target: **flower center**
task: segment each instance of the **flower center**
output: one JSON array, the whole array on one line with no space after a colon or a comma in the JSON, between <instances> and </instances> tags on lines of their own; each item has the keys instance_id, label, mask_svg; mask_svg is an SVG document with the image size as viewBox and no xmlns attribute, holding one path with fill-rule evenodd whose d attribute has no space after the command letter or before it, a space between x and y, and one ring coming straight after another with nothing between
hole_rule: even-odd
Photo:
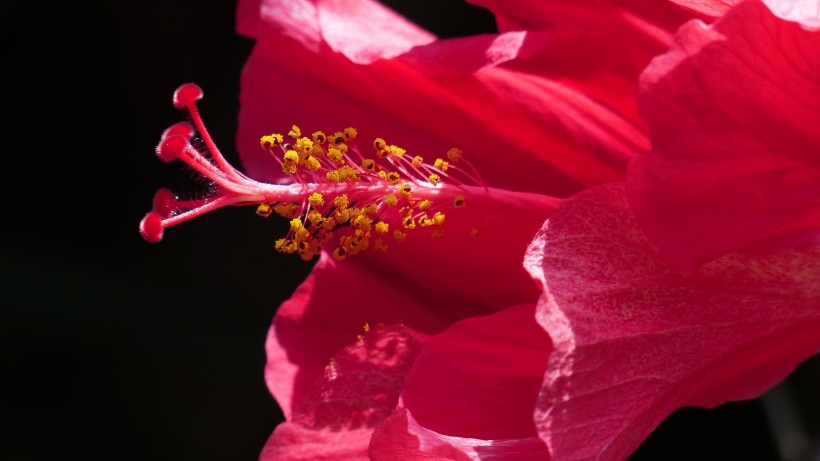
<instances>
[{"instance_id":1,"label":"flower center","mask_svg":"<svg viewBox=\"0 0 820 461\"><path fill-rule=\"evenodd\" d=\"M335 239L334 259L341 261L370 247L386 252L390 242L404 242L409 234L423 228L432 228L432 238L443 237L446 212L466 207L468 200L478 199L485 207L521 207L521 194L488 188L477 172L457 148L450 149L443 158L436 158L432 164L378 137L372 143L372 155L364 155L357 145L358 131L352 127L328 135L319 130L305 136L295 124L286 135L272 134L260 137L260 146L277 161L290 180L290 184L269 184L250 179L227 162L211 138L199 114L196 103L202 96L201 88L193 84L184 84L174 94L174 107L188 110L193 126L185 122L177 123L164 132L156 151L159 158L167 162L181 160L215 185L214 190L202 199L183 200L167 189L160 189L155 195L152 209L140 223L140 233L149 242L160 241L166 228L227 205L257 205L257 215L268 217L275 213L291 221L287 235L275 242L276 251L299 254L303 260L310 260L320 253L325 244ZM555 199L536 196L536 201L548 201L553 208ZM478 236L479 228L473 228L470 235ZM196 148L192 142L198 132L198 136ZM530 202L529 208L539 204Z\"/></svg>"}]
</instances>

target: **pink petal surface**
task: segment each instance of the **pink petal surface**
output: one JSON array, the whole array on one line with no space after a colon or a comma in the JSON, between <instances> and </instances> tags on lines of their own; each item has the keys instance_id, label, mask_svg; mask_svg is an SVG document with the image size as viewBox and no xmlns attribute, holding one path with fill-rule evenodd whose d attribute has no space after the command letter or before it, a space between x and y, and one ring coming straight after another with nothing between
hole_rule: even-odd
<instances>
[{"instance_id":1,"label":"pink petal surface","mask_svg":"<svg viewBox=\"0 0 820 461\"><path fill-rule=\"evenodd\" d=\"M378 326L338 351L327 362L321 374L312 381L304 399L299 400L289 421L277 427L260 456L260 460L366 459L372 429L394 412L407 374L422 347L421 338L401 325Z\"/></svg>"},{"instance_id":2,"label":"pink petal surface","mask_svg":"<svg viewBox=\"0 0 820 461\"><path fill-rule=\"evenodd\" d=\"M774 15L782 19L799 23L807 29L816 30L820 27L820 3L816 0L761 0L768 7ZM744 0L669 0L685 8L694 11L709 17L716 18L721 16L734 6L742 2Z\"/></svg>"},{"instance_id":3,"label":"pink petal surface","mask_svg":"<svg viewBox=\"0 0 820 461\"><path fill-rule=\"evenodd\" d=\"M261 3L255 20L244 16L254 12L246 3L240 10L240 31L252 28L257 44L243 71L238 146L246 169L255 177L271 181L282 179L279 167L259 151L258 137L276 131L286 131L294 122L308 132L318 129L333 131L352 125L368 135L367 140L380 136L417 154L433 158L453 146L462 148L491 186L564 196L589 185L621 179L628 159L649 147L634 103L637 76L652 56L664 50L672 32L661 27L656 31L660 39L636 50L632 24L615 23L611 32L553 34L548 31L514 32L423 43L422 39L402 41L402 46L393 46L389 29L372 31L373 19L367 14L352 15L332 2L290 2L266 0ZM346 43L387 44L383 54ZM344 31L346 42L334 38L339 30ZM387 59L362 59L362 53ZM363 9L372 2L359 1Z\"/></svg>"},{"instance_id":4,"label":"pink petal surface","mask_svg":"<svg viewBox=\"0 0 820 461\"><path fill-rule=\"evenodd\" d=\"M309 277L277 311L268 340L268 366L266 374L269 387L287 416L306 388L322 371L329 357L359 332L365 323L403 323L414 330L427 334L436 334L455 321L470 316L488 314L508 306L537 300L538 289L520 262L530 240L551 210L528 214L495 210L491 219L482 225L480 237L470 238L470 227L484 220L480 203L468 203L466 208L449 212L443 239L433 240L425 229L414 230L405 243L391 242L387 253L368 251L338 263L326 253L322 254Z\"/></svg>"},{"instance_id":5,"label":"pink petal surface","mask_svg":"<svg viewBox=\"0 0 820 461\"><path fill-rule=\"evenodd\" d=\"M395 414L387 419L373 434L370 447L371 461L399 461L412 460L435 461L549 461L549 456L542 441L536 437L506 440L487 440L448 436L437 433L420 425L406 408L399 408Z\"/></svg>"},{"instance_id":6,"label":"pink petal surface","mask_svg":"<svg viewBox=\"0 0 820 461\"><path fill-rule=\"evenodd\" d=\"M527 268L543 282L545 291L538 305L538 320L553 339L555 350L548 368L536 411L536 423L555 460L624 460L666 416L678 408L691 405L711 407L725 401L756 397L786 376L800 362L820 350L820 286L815 282L820 274L820 250L762 255L736 252L704 265L690 278L668 264L640 230L628 204L622 184L610 184L577 194L552 216L532 244L527 257Z\"/></svg>"},{"instance_id":7,"label":"pink petal surface","mask_svg":"<svg viewBox=\"0 0 820 461\"><path fill-rule=\"evenodd\" d=\"M652 153L638 155L629 167L630 199L642 228L671 260L688 270L728 252L757 245L775 245L782 248L806 246L806 232L813 233L808 245L817 245L816 230L820 222L820 130L820 34L774 17L766 6L757 2L743 2L710 27L694 21L680 29L673 49L654 60L641 77L641 108L649 125L653 144Z\"/></svg>"},{"instance_id":8,"label":"pink petal surface","mask_svg":"<svg viewBox=\"0 0 820 461\"><path fill-rule=\"evenodd\" d=\"M440 434L479 439L522 439L536 436L536 429L533 423L533 410L552 347L550 339L536 321L534 304L525 304L505 309L495 314L461 320L428 341L408 377L402 395L402 401L421 425Z\"/></svg>"}]
</instances>

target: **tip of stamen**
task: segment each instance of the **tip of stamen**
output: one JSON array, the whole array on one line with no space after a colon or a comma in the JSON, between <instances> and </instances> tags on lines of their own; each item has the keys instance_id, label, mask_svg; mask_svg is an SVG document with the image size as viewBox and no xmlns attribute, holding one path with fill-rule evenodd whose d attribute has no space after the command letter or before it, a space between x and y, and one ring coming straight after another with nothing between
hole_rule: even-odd
<instances>
[{"instance_id":1,"label":"tip of stamen","mask_svg":"<svg viewBox=\"0 0 820 461\"><path fill-rule=\"evenodd\" d=\"M163 218L170 216L174 208L173 204L176 199L176 195L170 190L166 188L161 188L154 194L152 211L158 214Z\"/></svg>"},{"instance_id":2,"label":"tip of stamen","mask_svg":"<svg viewBox=\"0 0 820 461\"><path fill-rule=\"evenodd\" d=\"M140 233L144 240L153 243L158 242L162 240L164 228L162 222L163 218L159 213L152 211L147 214L140 223L139 229Z\"/></svg>"},{"instance_id":3,"label":"tip of stamen","mask_svg":"<svg viewBox=\"0 0 820 461\"><path fill-rule=\"evenodd\" d=\"M182 152L190 145L189 140L181 135L177 134L174 134L166 137L163 137L156 149L157 156L162 160L166 162L171 162L177 159Z\"/></svg>"},{"instance_id":4,"label":"tip of stamen","mask_svg":"<svg viewBox=\"0 0 820 461\"><path fill-rule=\"evenodd\" d=\"M162 135L161 139L176 135L181 136L189 140L194 136L195 132L193 126L186 122L178 122L165 130Z\"/></svg>"},{"instance_id":5,"label":"tip of stamen","mask_svg":"<svg viewBox=\"0 0 820 461\"><path fill-rule=\"evenodd\" d=\"M173 98L173 105L178 109L182 109L187 107L202 98L203 92L198 85L192 83L188 83L180 86L175 92Z\"/></svg>"}]
</instances>

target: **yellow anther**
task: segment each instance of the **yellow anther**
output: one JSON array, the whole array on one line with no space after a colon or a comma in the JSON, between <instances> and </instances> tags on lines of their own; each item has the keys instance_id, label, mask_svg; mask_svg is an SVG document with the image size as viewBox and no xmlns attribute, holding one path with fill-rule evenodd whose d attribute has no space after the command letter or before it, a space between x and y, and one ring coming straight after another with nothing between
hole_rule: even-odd
<instances>
[{"instance_id":1,"label":"yellow anther","mask_svg":"<svg viewBox=\"0 0 820 461\"><path fill-rule=\"evenodd\" d=\"M341 181L340 173L336 170L331 170L333 171L328 171L325 176L326 176L326 180L331 183L337 183Z\"/></svg>"},{"instance_id":2,"label":"yellow anther","mask_svg":"<svg viewBox=\"0 0 820 461\"><path fill-rule=\"evenodd\" d=\"M479 236L480 232L478 228L473 227L470 232L471 237L476 238Z\"/></svg>"},{"instance_id":3,"label":"yellow anther","mask_svg":"<svg viewBox=\"0 0 820 461\"><path fill-rule=\"evenodd\" d=\"M363 326L363 329L365 333L369 332L371 329L369 323L365 323Z\"/></svg>"},{"instance_id":4,"label":"yellow anther","mask_svg":"<svg viewBox=\"0 0 820 461\"><path fill-rule=\"evenodd\" d=\"M398 146L394 145L390 145L388 149L385 150L387 150L391 153L397 156L403 156L406 152L406 150Z\"/></svg>"},{"instance_id":5,"label":"yellow anther","mask_svg":"<svg viewBox=\"0 0 820 461\"><path fill-rule=\"evenodd\" d=\"M443 225L445 221L445 214L437 211L431 219L432 220L434 225Z\"/></svg>"},{"instance_id":6,"label":"yellow anther","mask_svg":"<svg viewBox=\"0 0 820 461\"><path fill-rule=\"evenodd\" d=\"M384 158L388 157L388 156L390 152L388 147L385 147L385 148L377 150L376 149L376 154L378 157L383 159Z\"/></svg>"},{"instance_id":7,"label":"yellow anther","mask_svg":"<svg viewBox=\"0 0 820 461\"><path fill-rule=\"evenodd\" d=\"M437 240L443 238L444 234L444 231L441 229L437 229L433 231L431 235L432 238Z\"/></svg>"},{"instance_id":8,"label":"yellow anther","mask_svg":"<svg viewBox=\"0 0 820 461\"><path fill-rule=\"evenodd\" d=\"M279 204L274 207L274 211L280 216L287 219L296 218L299 214L299 208L296 204L290 203L285 204Z\"/></svg>"},{"instance_id":9,"label":"yellow anther","mask_svg":"<svg viewBox=\"0 0 820 461\"><path fill-rule=\"evenodd\" d=\"M397 197L393 194L388 194L383 198L384 203L388 206L395 206L398 202L398 201Z\"/></svg>"},{"instance_id":10,"label":"yellow anther","mask_svg":"<svg viewBox=\"0 0 820 461\"><path fill-rule=\"evenodd\" d=\"M406 240L407 234L404 232L399 230L395 230L393 234L394 239L399 242L405 242Z\"/></svg>"},{"instance_id":11,"label":"yellow anther","mask_svg":"<svg viewBox=\"0 0 820 461\"><path fill-rule=\"evenodd\" d=\"M400 194L404 197L408 199L410 198L412 189L412 185L408 183L402 185L399 189Z\"/></svg>"},{"instance_id":12,"label":"yellow anther","mask_svg":"<svg viewBox=\"0 0 820 461\"><path fill-rule=\"evenodd\" d=\"M297 170L297 165L294 163L286 162L288 163L283 163L282 168L283 172L287 174L295 174Z\"/></svg>"},{"instance_id":13,"label":"yellow anther","mask_svg":"<svg viewBox=\"0 0 820 461\"><path fill-rule=\"evenodd\" d=\"M288 136L294 139L301 137L301 131L299 127L293 124L288 134Z\"/></svg>"},{"instance_id":14,"label":"yellow anther","mask_svg":"<svg viewBox=\"0 0 820 461\"><path fill-rule=\"evenodd\" d=\"M311 151L311 155L316 156L314 157L320 158L324 157L324 153L325 153L324 149L320 143L314 142L313 147Z\"/></svg>"},{"instance_id":15,"label":"yellow anther","mask_svg":"<svg viewBox=\"0 0 820 461\"><path fill-rule=\"evenodd\" d=\"M348 141L355 140L358 134L356 129L352 127L348 127L343 130L343 135L345 139L345 141Z\"/></svg>"},{"instance_id":16,"label":"yellow anther","mask_svg":"<svg viewBox=\"0 0 820 461\"><path fill-rule=\"evenodd\" d=\"M402 223L403 227L406 229L413 229L416 227L416 223L412 215L408 215L403 218Z\"/></svg>"},{"instance_id":17,"label":"yellow anther","mask_svg":"<svg viewBox=\"0 0 820 461\"><path fill-rule=\"evenodd\" d=\"M466 206L465 196L461 195L457 196L454 200L454 204L455 208L462 208Z\"/></svg>"},{"instance_id":18,"label":"yellow anther","mask_svg":"<svg viewBox=\"0 0 820 461\"><path fill-rule=\"evenodd\" d=\"M316 207L320 207L324 205L324 200L322 194L318 193L319 192L315 192L308 197L308 202L311 206Z\"/></svg>"},{"instance_id":19,"label":"yellow anther","mask_svg":"<svg viewBox=\"0 0 820 461\"><path fill-rule=\"evenodd\" d=\"M296 151L292 150L288 150L283 154L283 159L286 164L294 164L298 162L300 157L299 156L299 155Z\"/></svg>"},{"instance_id":20,"label":"yellow anther","mask_svg":"<svg viewBox=\"0 0 820 461\"><path fill-rule=\"evenodd\" d=\"M323 144L327 141L327 137L324 132L320 131L315 131L317 132L312 133L312 139L315 143L319 144Z\"/></svg>"},{"instance_id":21,"label":"yellow anther","mask_svg":"<svg viewBox=\"0 0 820 461\"><path fill-rule=\"evenodd\" d=\"M449 166L449 162L445 161L441 158L437 158L434 163L434 167L442 171L442 172L446 172L447 171Z\"/></svg>"},{"instance_id":22,"label":"yellow anther","mask_svg":"<svg viewBox=\"0 0 820 461\"><path fill-rule=\"evenodd\" d=\"M269 149L279 145L283 142L283 136L280 134L273 134L269 135L263 136L260 139L260 146L264 149Z\"/></svg>"},{"instance_id":23,"label":"yellow anther","mask_svg":"<svg viewBox=\"0 0 820 461\"><path fill-rule=\"evenodd\" d=\"M439 183L441 178L440 177L438 174L432 174L430 175L429 175L428 179L431 184L436 185Z\"/></svg>"},{"instance_id":24,"label":"yellow anther","mask_svg":"<svg viewBox=\"0 0 820 461\"><path fill-rule=\"evenodd\" d=\"M322 214L317 210L313 209L308 213L306 217L309 222L315 226L320 226L324 222L324 218Z\"/></svg>"},{"instance_id":25,"label":"yellow anther","mask_svg":"<svg viewBox=\"0 0 820 461\"><path fill-rule=\"evenodd\" d=\"M366 216L371 218L375 216L378 210L378 205L372 203L362 207L362 213Z\"/></svg>"},{"instance_id":26,"label":"yellow anther","mask_svg":"<svg viewBox=\"0 0 820 461\"><path fill-rule=\"evenodd\" d=\"M401 175L397 172L391 172L387 174L387 181L392 185L398 184L401 180Z\"/></svg>"},{"instance_id":27,"label":"yellow anther","mask_svg":"<svg viewBox=\"0 0 820 461\"><path fill-rule=\"evenodd\" d=\"M306 137L301 137L296 140L295 146L296 150L300 153L300 157L304 158L309 155L313 148L313 141Z\"/></svg>"},{"instance_id":28,"label":"yellow anther","mask_svg":"<svg viewBox=\"0 0 820 461\"><path fill-rule=\"evenodd\" d=\"M342 224L348 221L350 217L350 210L346 209L338 209L334 214L334 219L335 219L337 223Z\"/></svg>"},{"instance_id":29,"label":"yellow anther","mask_svg":"<svg viewBox=\"0 0 820 461\"><path fill-rule=\"evenodd\" d=\"M369 218L364 215L359 215L351 225L355 228L361 230L366 231L370 230L373 220Z\"/></svg>"},{"instance_id":30,"label":"yellow anther","mask_svg":"<svg viewBox=\"0 0 820 461\"><path fill-rule=\"evenodd\" d=\"M321 164L315 157L311 156L310 156L304 161L304 165L306 169L313 172L317 171L321 168Z\"/></svg>"},{"instance_id":31,"label":"yellow anther","mask_svg":"<svg viewBox=\"0 0 820 461\"><path fill-rule=\"evenodd\" d=\"M375 240L374 245L375 250L382 252L386 252L388 248L387 244L383 241L384 240L380 238Z\"/></svg>"},{"instance_id":32,"label":"yellow anther","mask_svg":"<svg viewBox=\"0 0 820 461\"><path fill-rule=\"evenodd\" d=\"M303 228L303 224L301 220L299 218L295 218L290 221L290 229L295 232L296 231Z\"/></svg>"},{"instance_id":33,"label":"yellow anther","mask_svg":"<svg viewBox=\"0 0 820 461\"><path fill-rule=\"evenodd\" d=\"M298 243L306 240L310 237L310 233L306 228L302 227L297 230L296 231L294 235L294 241Z\"/></svg>"},{"instance_id":34,"label":"yellow anther","mask_svg":"<svg viewBox=\"0 0 820 461\"><path fill-rule=\"evenodd\" d=\"M374 160L370 159L365 159L362 163L362 165L361 165L364 170L368 172L373 173L375 170L376 165Z\"/></svg>"},{"instance_id":35,"label":"yellow anther","mask_svg":"<svg viewBox=\"0 0 820 461\"><path fill-rule=\"evenodd\" d=\"M262 203L258 205L256 212L257 215L267 218L273 213L273 209L270 203Z\"/></svg>"},{"instance_id":36,"label":"yellow anther","mask_svg":"<svg viewBox=\"0 0 820 461\"><path fill-rule=\"evenodd\" d=\"M340 145L344 144L345 140L345 136L343 132L339 131L336 131L330 138L330 143L336 145Z\"/></svg>"},{"instance_id":37,"label":"yellow anther","mask_svg":"<svg viewBox=\"0 0 820 461\"><path fill-rule=\"evenodd\" d=\"M447 152L447 156L450 161L454 163L458 163L463 157L463 151L460 149L454 147L454 148L449 149Z\"/></svg>"},{"instance_id":38,"label":"yellow anther","mask_svg":"<svg viewBox=\"0 0 820 461\"><path fill-rule=\"evenodd\" d=\"M389 230L389 224L383 221L379 221L381 222L376 223L374 227L375 227L375 231L380 234L386 234Z\"/></svg>"},{"instance_id":39,"label":"yellow anther","mask_svg":"<svg viewBox=\"0 0 820 461\"><path fill-rule=\"evenodd\" d=\"M349 200L347 195L346 194L342 194L334 198L334 206L343 210L349 206Z\"/></svg>"},{"instance_id":40,"label":"yellow anther","mask_svg":"<svg viewBox=\"0 0 820 461\"><path fill-rule=\"evenodd\" d=\"M375 151L379 151L384 149L388 146L387 145L385 140L381 138L376 138L373 142L373 146Z\"/></svg>"},{"instance_id":41,"label":"yellow anther","mask_svg":"<svg viewBox=\"0 0 820 461\"><path fill-rule=\"evenodd\" d=\"M426 211L431 207L431 203L429 200L425 199L418 203L418 209L422 211Z\"/></svg>"},{"instance_id":42,"label":"yellow anther","mask_svg":"<svg viewBox=\"0 0 820 461\"><path fill-rule=\"evenodd\" d=\"M359 170L353 168L347 165L343 165L339 170L342 178L354 182L359 181Z\"/></svg>"},{"instance_id":43,"label":"yellow anther","mask_svg":"<svg viewBox=\"0 0 820 461\"><path fill-rule=\"evenodd\" d=\"M344 260L347 255L347 251L342 247L340 247L335 249L332 255L335 260L340 262Z\"/></svg>"},{"instance_id":44,"label":"yellow anther","mask_svg":"<svg viewBox=\"0 0 820 461\"><path fill-rule=\"evenodd\" d=\"M336 163L340 165L344 164L344 160L342 151L335 147L328 148L327 157Z\"/></svg>"},{"instance_id":45,"label":"yellow anther","mask_svg":"<svg viewBox=\"0 0 820 461\"><path fill-rule=\"evenodd\" d=\"M416 168L420 167L423 163L423 157L420 156L416 156L412 159L411 164L412 166Z\"/></svg>"}]
</instances>

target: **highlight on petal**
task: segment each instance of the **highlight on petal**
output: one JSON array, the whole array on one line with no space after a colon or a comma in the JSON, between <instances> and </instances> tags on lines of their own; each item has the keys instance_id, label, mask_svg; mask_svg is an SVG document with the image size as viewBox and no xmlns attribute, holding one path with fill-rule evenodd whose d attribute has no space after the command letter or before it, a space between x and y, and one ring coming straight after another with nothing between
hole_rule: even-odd
<instances>
[{"instance_id":1,"label":"highlight on petal","mask_svg":"<svg viewBox=\"0 0 820 461\"><path fill-rule=\"evenodd\" d=\"M285 34L316 54L326 45L335 52L342 53L354 62L362 64L370 63L378 59L389 59L414 47L432 42L436 37L376 1L340 0L288 0L282 1L260 0L240 0L237 12L237 28L239 33L260 40L269 35ZM374 40L374 36L379 36L380 40ZM354 21L357 27L350 27Z\"/></svg>"},{"instance_id":2,"label":"highlight on petal","mask_svg":"<svg viewBox=\"0 0 820 461\"><path fill-rule=\"evenodd\" d=\"M400 461L413 460L436 461L474 461L478 460L497 461L549 461L550 457L542 441L536 437L512 440L491 440L475 439L442 435L421 426L407 409L400 407L395 414L387 419L373 434L370 446L370 460L375 461Z\"/></svg>"},{"instance_id":3,"label":"highlight on petal","mask_svg":"<svg viewBox=\"0 0 820 461\"><path fill-rule=\"evenodd\" d=\"M597 187L574 196L549 219L529 249L526 264L533 275L543 281L544 293L538 305L537 319L552 338L555 351L549 363L534 419L555 460L624 460L666 416L682 406L714 406L723 402L756 397L785 377L799 363L820 350L820 250L771 254L733 253L702 266L691 278L668 264L640 230L626 198L623 183Z\"/></svg>"},{"instance_id":4,"label":"highlight on petal","mask_svg":"<svg viewBox=\"0 0 820 461\"><path fill-rule=\"evenodd\" d=\"M288 413L288 422L277 427L263 451L261 460L300 459L365 459L372 430L394 412L407 374L422 347L418 336L401 325L386 326L374 325L339 351L328 361L320 375L316 376ZM269 381L281 386L277 381L287 377L267 374Z\"/></svg>"},{"instance_id":5,"label":"highlight on petal","mask_svg":"<svg viewBox=\"0 0 820 461\"><path fill-rule=\"evenodd\" d=\"M817 154L820 139L820 33L805 30L798 24L778 19L761 2L742 2L710 27L694 21L681 28L671 51L655 59L642 75L639 103L650 128L653 152L636 156L629 167L628 182L630 200L642 229L669 259L687 270L727 253L756 246L775 247L779 250L817 246L820 221L820 158Z\"/></svg>"},{"instance_id":6,"label":"highlight on petal","mask_svg":"<svg viewBox=\"0 0 820 461\"><path fill-rule=\"evenodd\" d=\"M423 156L454 145L472 157L476 167L492 187L567 196L589 185L621 180L629 158L649 147L635 103L637 76L653 56L667 48L673 28L690 16L679 14L672 20L639 28L650 30L655 37L649 42L636 39L634 24L623 19L600 31L521 31L424 43L409 39L402 54L390 44L389 28L373 30L374 15L350 13L333 2L296 2L312 12L308 14L271 14L292 7L284 0L264 0L258 11L264 32L255 33L257 43L243 71L238 146L245 167L253 177L273 182L283 179L274 162L259 151L259 137L296 123L305 130L337 130L350 125ZM360 30L368 31L367 41L373 47L386 42L384 51L370 50L365 53L352 46L342 46L335 36L358 35ZM358 7L369 10L371 1L358 1ZM363 53L380 59L361 59Z\"/></svg>"}]
</instances>

